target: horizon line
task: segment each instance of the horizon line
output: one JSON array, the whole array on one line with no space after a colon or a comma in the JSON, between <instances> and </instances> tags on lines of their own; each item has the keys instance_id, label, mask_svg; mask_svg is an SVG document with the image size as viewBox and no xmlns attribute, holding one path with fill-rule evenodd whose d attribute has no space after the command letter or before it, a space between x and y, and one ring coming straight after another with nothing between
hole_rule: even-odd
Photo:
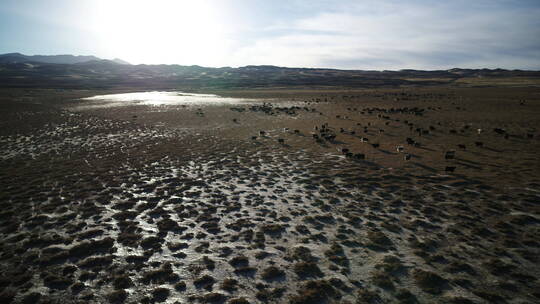
<instances>
[{"instance_id":1,"label":"horizon line","mask_svg":"<svg viewBox=\"0 0 540 304\"><path fill-rule=\"evenodd\" d=\"M233 69L249 67L270 67L290 69L302 69L325 70L348 71L384 72L397 72L410 70L411 71L424 71L429 72L459 70L494 70L517 71L523 71L540 72L540 68L538 69L503 68L499 67L493 68L484 67L480 68L466 67L454 67L446 69L419 69L413 68L391 69L365 69L355 68L349 69L326 67L307 67L266 64L251 64L240 66L207 66L195 64L165 63L140 63L134 64L124 60L120 57L115 57L112 59L102 58L92 54L88 55L84 55L78 54L79 55L65 53L61 54L33 54L31 55L15 51L14 52L2 53L0 56L15 54L29 57L36 56L47 56L51 57L58 56L89 57L94 57L100 60L92 60L72 64L77 64L95 61L95 62L104 61L113 62L120 65L139 66L143 65L146 66L157 66L161 65L170 66L176 66L197 67L213 69L233 68ZM57 64L71 64L69 63L58 63L38 62L36 63ZM114 61L119 60L126 63L123 64Z\"/></svg>"}]
</instances>

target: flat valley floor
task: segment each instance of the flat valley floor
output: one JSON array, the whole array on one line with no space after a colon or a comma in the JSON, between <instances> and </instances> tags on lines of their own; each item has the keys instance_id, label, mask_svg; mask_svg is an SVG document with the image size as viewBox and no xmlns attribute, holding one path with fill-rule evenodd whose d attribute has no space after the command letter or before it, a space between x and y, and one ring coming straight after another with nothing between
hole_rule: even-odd
<instances>
[{"instance_id":1,"label":"flat valley floor","mask_svg":"<svg viewBox=\"0 0 540 304\"><path fill-rule=\"evenodd\" d=\"M112 92L3 89L0 94L0 303L424 303L540 303L540 88L420 88L348 90L253 90L213 92L226 96L258 99L246 104L101 107L79 98Z\"/></svg>"}]
</instances>

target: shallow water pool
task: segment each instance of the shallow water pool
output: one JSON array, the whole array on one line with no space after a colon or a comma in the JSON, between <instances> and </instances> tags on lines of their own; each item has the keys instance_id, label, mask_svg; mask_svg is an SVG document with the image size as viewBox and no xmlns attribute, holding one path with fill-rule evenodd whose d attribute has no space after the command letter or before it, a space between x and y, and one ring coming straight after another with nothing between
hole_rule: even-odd
<instances>
[{"instance_id":1,"label":"shallow water pool","mask_svg":"<svg viewBox=\"0 0 540 304\"><path fill-rule=\"evenodd\" d=\"M224 104L241 104L255 100L251 99L226 97L210 94L201 94L180 92L154 91L149 92L140 92L116 94L102 95L84 98L81 100L100 102L96 104L92 104L92 107L107 107L116 106L139 105L187 105Z\"/></svg>"}]
</instances>

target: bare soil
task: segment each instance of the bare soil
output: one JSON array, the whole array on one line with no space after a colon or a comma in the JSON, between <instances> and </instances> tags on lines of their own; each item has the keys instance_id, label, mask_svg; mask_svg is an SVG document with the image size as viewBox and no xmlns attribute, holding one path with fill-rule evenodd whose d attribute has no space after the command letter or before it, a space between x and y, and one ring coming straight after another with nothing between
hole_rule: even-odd
<instances>
[{"instance_id":1,"label":"bare soil","mask_svg":"<svg viewBox=\"0 0 540 304\"><path fill-rule=\"evenodd\" d=\"M133 106L82 109L80 98L109 92L56 90L2 90L0 97L0 303L406 303L535 303L539 301L540 255L540 88L467 88L433 87L425 88L346 90L252 90L212 92L233 97L261 98L249 105Z\"/></svg>"}]
</instances>

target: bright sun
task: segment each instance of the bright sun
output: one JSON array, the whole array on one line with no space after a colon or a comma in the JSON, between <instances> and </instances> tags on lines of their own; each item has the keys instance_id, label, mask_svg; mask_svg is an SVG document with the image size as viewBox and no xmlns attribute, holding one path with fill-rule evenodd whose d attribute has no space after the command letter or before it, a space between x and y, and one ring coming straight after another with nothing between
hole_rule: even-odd
<instances>
[{"instance_id":1,"label":"bright sun","mask_svg":"<svg viewBox=\"0 0 540 304\"><path fill-rule=\"evenodd\" d=\"M227 44L224 28L220 24L215 6L209 1L182 1L164 0L144 1L130 0L128 1L100 1L96 8L94 29L103 49L108 53L134 63L166 63L195 64L215 66L223 59L219 48L224 48Z\"/></svg>"}]
</instances>

